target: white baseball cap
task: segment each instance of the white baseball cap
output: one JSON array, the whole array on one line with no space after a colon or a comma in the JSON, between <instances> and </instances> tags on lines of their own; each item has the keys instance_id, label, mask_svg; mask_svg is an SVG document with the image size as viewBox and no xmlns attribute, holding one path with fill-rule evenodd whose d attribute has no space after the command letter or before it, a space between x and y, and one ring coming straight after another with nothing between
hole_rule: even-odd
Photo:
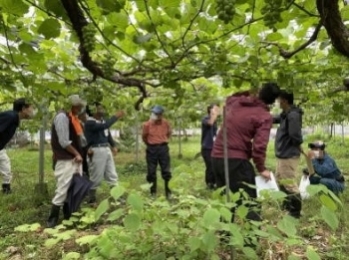
<instances>
[{"instance_id":1,"label":"white baseball cap","mask_svg":"<svg viewBox=\"0 0 349 260\"><path fill-rule=\"evenodd\" d=\"M85 100L81 99L79 95L71 95L70 97L69 95L69 100L71 105L74 106L81 106L85 107L87 104L87 102Z\"/></svg>"}]
</instances>

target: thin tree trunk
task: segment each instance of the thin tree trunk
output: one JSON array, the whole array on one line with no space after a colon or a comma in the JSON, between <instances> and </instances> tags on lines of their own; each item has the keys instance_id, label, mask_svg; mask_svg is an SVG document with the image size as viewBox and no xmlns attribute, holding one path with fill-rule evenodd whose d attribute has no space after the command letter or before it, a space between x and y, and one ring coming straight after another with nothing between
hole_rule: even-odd
<instances>
[{"instance_id":1,"label":"thin tree trunk","mask_svg":"<svg viewBox=\"0 0 349 260\"><path fill-rule=\"evenodd\" d=\"M178 120L178 158L182 158L183 157L182 152L182 126L181 122L182 124L181 120L182 121L180 117Z\"/></svg>"},{"instance_id":2,"label":"thin tree trunk","mask_svg":"<svg viewBox=\"0 0 349 260\"><path fill-rule=\"evenodd\" d=\"M39 152L39 185L42 185L44 182L44 165L45 157L44 159L45 143L45 134L47 123L47 112L44 103L42 105L43 113L42 124L40 128L40 133Z\"/></svg>"},{"instance_id":3,"label":"thin tree trunk","mask_svg":"<svg viewBox=\"0 0 349 260\"><path fill-rule=\"evenodd\" d=\"M137 164L139 161L140 146L139 137L139 119L138 112L136 112L135 125L136 123L135 128L135 134L136 138L135 142L136 140L135 147L136 152L135 155L135 160Z\"/></svg>"}]
</instances>

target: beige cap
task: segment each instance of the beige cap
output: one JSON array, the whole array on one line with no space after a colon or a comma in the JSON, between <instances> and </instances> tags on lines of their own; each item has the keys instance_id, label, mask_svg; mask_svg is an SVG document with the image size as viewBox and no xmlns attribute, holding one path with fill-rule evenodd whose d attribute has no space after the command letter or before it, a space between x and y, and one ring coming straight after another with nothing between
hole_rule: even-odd
<instances>
[{"instance_id":1,"label":"beige cap","mask_svg":"<svg viewBox=\"0 0 349 260\"><path fill-rule=\"evenodd\" d=\"M69 101L72 106L81 106L85 107L87 103L85 100L81 99L79 95L73 95L69 96Z\"/></svg>"}]
</instances>

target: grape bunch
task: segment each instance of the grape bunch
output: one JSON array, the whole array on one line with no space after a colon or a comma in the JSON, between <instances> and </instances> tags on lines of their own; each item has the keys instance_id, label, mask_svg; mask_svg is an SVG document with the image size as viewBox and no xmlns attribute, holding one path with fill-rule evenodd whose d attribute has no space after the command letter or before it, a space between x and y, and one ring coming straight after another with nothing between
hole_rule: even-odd
<instances>
[{"instance_id":1,"label":"grape bunch","mask_svg":"<svg viewBox=\"0 0 349 260\"><path fill-rule=\"evenodd\" d=\"M96 30L93 25L90 24L86 26L85 25L82 29L83 37L83 42L85 49L89 52L93 51L95 48L95 38Z\"/></svg>"},{"instance_id":2,"label":"grape bunch","mask_svg":"<svg viewBox=\"0 0 349 260\"><path fill-rule=\"evenodd\" d=\"M114 74L114 70L113 68L116 62L116 60L109 56L107 56L102 62L102 70L105 76L109 78L113 76Z\"/></svg>"},{"instance_id":3,"label":"grape bunch","mask_svg":"<svg viewBox=\"0 0 349 260\"><path fill-rule=\"evenodd\" d=\"M265 5L264 6L261 10L262 15L264 15L263 19L266 26L274 30L275 31L276 30L275 25L278 22L282 22L281 12L282 12L284 8L283 4L283 0L267 0L269 1L265 1Z\"/></svg>"},{"instance_id":4,"label":"grape bunch","mask_svg":"<svg viewBox=\"0 0 349 260\"><path fill-rule=\"evenodd\" d=\"M218 19L222 20L225 24L227 24L232 21L236 11L234 6L235 4L235 0L216 0L216 11L218 15Z\"/></svg>"}]
</instances>

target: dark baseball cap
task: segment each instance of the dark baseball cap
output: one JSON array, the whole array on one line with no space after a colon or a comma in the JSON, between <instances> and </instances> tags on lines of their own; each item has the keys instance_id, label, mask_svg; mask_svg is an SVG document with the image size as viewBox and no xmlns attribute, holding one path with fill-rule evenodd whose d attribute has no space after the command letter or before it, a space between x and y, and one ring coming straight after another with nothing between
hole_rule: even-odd
<instances>
[{"instance_id":1,"label":"dark baseball cap","mask_svg":"<svg viewBox=\"0 0 349 260\"><path fill-rule=\"evenodd\" d=\"M162 114L164 112L164 108L163 107L159 105L155 105L152 109L151 111L155 114Z\"/></svg>"}]
</instances>

